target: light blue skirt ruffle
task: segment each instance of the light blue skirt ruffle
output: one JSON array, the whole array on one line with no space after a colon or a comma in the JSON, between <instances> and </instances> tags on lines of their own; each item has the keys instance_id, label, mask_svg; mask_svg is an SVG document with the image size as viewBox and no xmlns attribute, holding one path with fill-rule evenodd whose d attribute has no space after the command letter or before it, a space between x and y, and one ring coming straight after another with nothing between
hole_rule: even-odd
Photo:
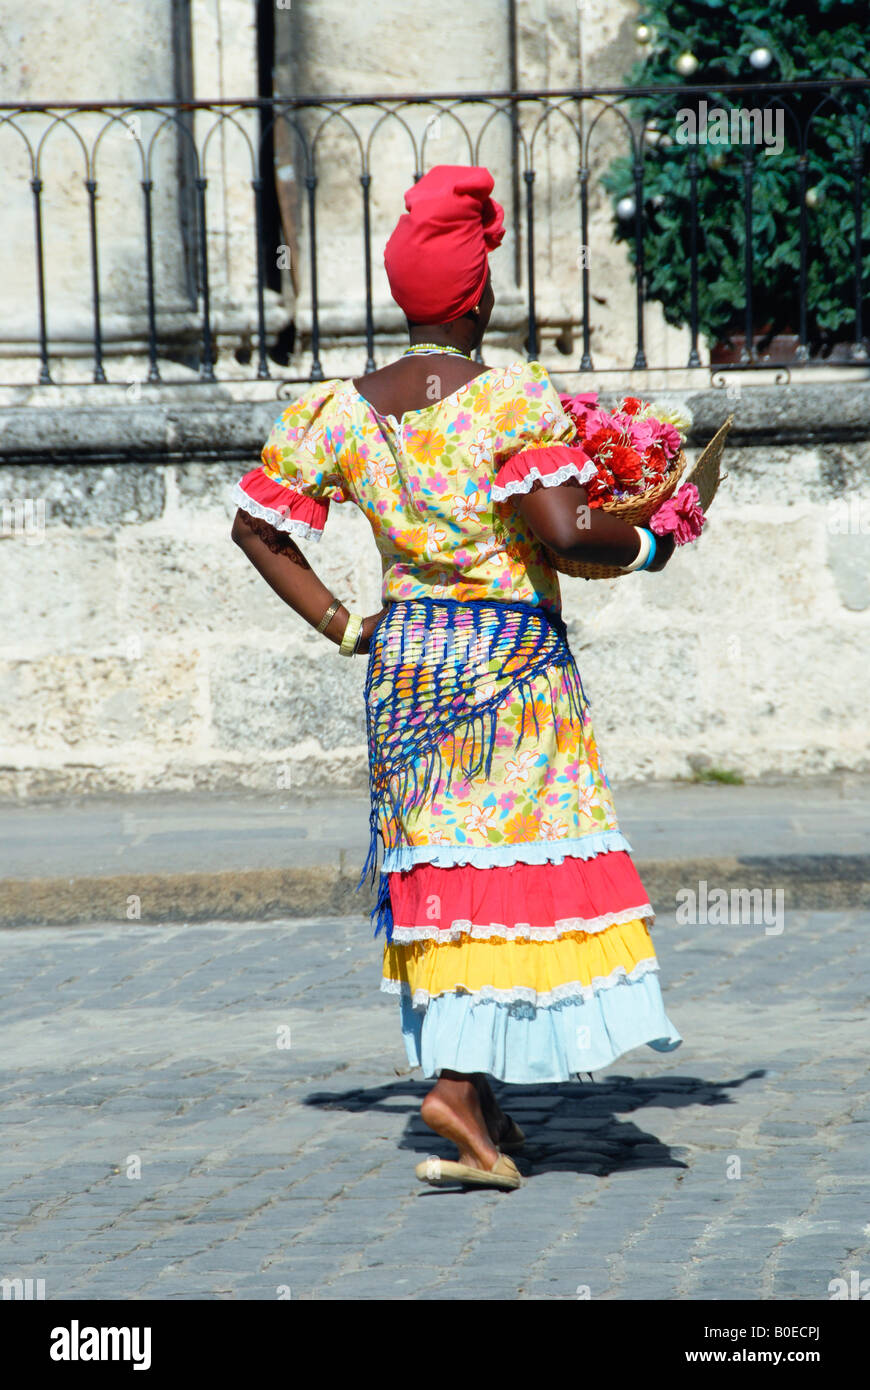
<instances>
[{"instance_id":1,"label":"light blue skirt ruffle","mask_svg":"<svg viewBox=\"0 0 870 1390\"><path fill-rule=\"evenodd\" d=\"M665 1012L658 979L652 971L634 981L625 981L603 989L588 999L567 999L542 1008L523 1002L496 1002L465 993L447 993L430 1000L425 1009L414 1009L409 998L401 997L402 1031L410 1066L420 1066L425 1077L436 1077L444 1069L467 1074L479 1072L508 1083L556 1083L572 1079L579 1073L601 1070L632 1049L645 1044L661 1052L674 1050L683 1040Z\"/></svg>"}]
</instances>

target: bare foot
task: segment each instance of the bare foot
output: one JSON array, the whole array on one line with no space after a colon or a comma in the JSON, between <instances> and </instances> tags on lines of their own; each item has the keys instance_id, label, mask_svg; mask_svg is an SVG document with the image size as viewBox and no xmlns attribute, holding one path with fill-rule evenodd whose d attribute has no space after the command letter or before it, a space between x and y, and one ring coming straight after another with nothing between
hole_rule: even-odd
<instances>
[{"instance_id":1,"label":"bare foot","mask_svg":"<svg viewBox=\"0 0 870 1390\"><path fill-rule=\"evenodd\" d=\"M499 1151L491 1139L483 1113L477 1088L470 1077L457 1073L444 1071L421 1105L421 1117L430 1129L454 1143L459 1151L459 1161L469 1166L489 1171L493 1168L499 1157Z\"/></svg>"}]
</instances>

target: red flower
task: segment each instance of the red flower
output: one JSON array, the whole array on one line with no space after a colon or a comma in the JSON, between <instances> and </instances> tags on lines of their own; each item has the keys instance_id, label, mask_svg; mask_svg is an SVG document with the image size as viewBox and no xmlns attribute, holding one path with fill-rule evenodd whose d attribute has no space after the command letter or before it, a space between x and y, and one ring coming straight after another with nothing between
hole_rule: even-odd
<instances>
[{"instance_id":1,"label":"red flower","mask_svg":"<svg viewBox=\"0 0 870 1390\"><path fill-rule=\"evenodd\" d=\"M593 456L597 453L618 443L620 436L620 432L614 428L605 427L598 430L586 440L587 447L585 451Z\"/></svg>"},{"instance_id":2,"label":"red flower","mask_svg":"<svg viewBox=\"0 0 870 1390\"><path fill-rule=\"evenodd\" d=\"M625 483L635 482L641 478L643 472L642 457L633 449L626 446L618 445L613 449L609 462L613 473L620 482Z\"/></svg>"},{"instance_id":3,"label":"red flower","mask_svg":"<svg viewBox=\"0 0 870 1390\"><path fill-rule=\"evenodd\" d=\"M591 506L599 505L613 490L616 479L608 467L599 461L597 465L598 471L596 477L590 480L587 486L587 497Z\"/></svg>"},{"instance_id":4,"label":"red flower","mask_svg":"<svg viewBox=\"0 0 870 1390\"><path fill-rule=\"evenodd\" d=\"M646 454L645 461L653 475L663 476L667 469L668 461L664 448L659 444L655 444L648 449Z\"/></svg>"},{"instance_id":5,"label":"red flower","mask_svg":"<svg viewBox=\"0 0 870 1390\"><path fill-rule=\"evenodd\" d=\"M633 415L638 414L642 407L641 401L637 398L631 397L626 397L623 403L622 409L626 414Z\"/></svg>"}]
</instances>

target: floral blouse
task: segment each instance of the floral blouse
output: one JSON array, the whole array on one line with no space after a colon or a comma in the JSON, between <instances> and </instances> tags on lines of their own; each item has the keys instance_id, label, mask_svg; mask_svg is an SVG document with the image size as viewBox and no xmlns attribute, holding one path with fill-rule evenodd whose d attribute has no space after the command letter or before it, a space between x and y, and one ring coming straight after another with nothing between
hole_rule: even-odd
<instances>
[{"instance_id":1,"label":"floral blouse","mask_svg":"<svg viewBox=\"0 0 870 1390\"><path fill-rule=\"evenodd\" d=\"M487 370L445 398L401 416L379 414L347 379L316 383L279 415L262 452L262 463L238 482L232 498L241 509L300 539L320 539L331 503L354 502L368 518L383 562L382 601L426 597L466 600L491 598L529 603L559 611L561 603L558 577L537 537L531 532L509 499L540 484L549 487L572 477L583 483L594 475L594 466L574 443L576 432L543 365L524 362Z\"/></svg>"}]
</instances>

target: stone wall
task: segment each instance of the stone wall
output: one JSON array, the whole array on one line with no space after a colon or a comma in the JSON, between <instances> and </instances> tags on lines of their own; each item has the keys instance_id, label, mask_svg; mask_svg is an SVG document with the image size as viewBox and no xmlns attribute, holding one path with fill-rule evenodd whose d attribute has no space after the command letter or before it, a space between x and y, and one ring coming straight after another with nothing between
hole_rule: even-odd
<instances>
[{"instance_id":1,"label":"stone wall","mask_svg":"<svg viewBox=\"0 0 870 1390\"><path fill-rule=\"evenodd\" d=\"M231 542L227 486L253 464L279 404L207 404L41 412L38 433L30 410L5 412L0 473L0 588L4 595L0 695L4 716L0 760L0 796L32 797L105 790L365 785L363 661L346 661L278 600ZM696 440L705 440L732 408L740 428L727 455L728 474L699 544L679 554L662 576L638 575L601 583L563 580L565 613L608 769L618 779L683 776L708 764L752 776L868 768L870 739L866 709L866 656L870 634L870 386L747 387L736 404L717 390L686 397L696 417ZM306 549L326 585L356 608L377 609L380 563L364 517L349 506L333 508L323 541ZM833 422L808 443L808 420Z\"/></svg>"}]
</instances>

